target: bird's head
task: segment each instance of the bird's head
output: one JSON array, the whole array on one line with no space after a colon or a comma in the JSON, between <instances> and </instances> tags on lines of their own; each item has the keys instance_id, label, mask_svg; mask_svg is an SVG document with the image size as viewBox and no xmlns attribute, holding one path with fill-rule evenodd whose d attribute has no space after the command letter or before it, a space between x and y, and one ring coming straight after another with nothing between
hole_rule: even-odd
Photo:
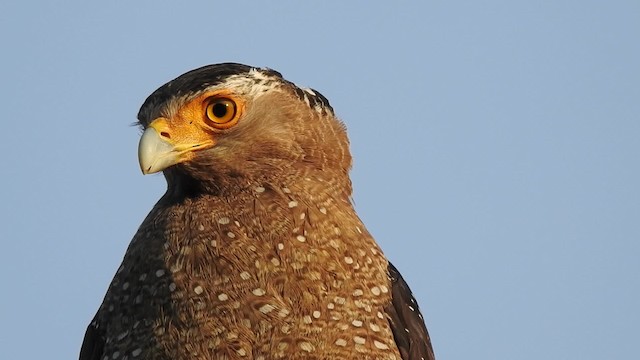
<instances>
[{"instance_id":1,"label":"bird's head","mask_svg":"<svg viewBox=\"0 0 640 360\"><path fill-rule=\"evenodd\" d=\"M315 172L348 178L351 161L346 132L342 123L335 117L327 99L314 90L300 88L285 79L276 71L231 63L225 63L202 67L188 72L162 86L150 95L143 104L138 115L139 123L143 130L138 152L141 169L144 174L164 171L170 186L173 181L187 180L203 184L204 188L219 189L229 185L268 180L273 177L301 176Z\"/></svg>"}]
</instances>

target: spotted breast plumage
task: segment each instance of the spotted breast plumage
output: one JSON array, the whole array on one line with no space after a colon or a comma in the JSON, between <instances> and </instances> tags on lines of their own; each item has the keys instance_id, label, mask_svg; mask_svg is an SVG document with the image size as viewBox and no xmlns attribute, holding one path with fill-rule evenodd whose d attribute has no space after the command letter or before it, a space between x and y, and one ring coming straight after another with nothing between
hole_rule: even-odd
<instances>
[{"instance_id":1,"label":"spotted breast plumage","mask_svg":"<svg viewBox=\"0 0 640 360\"><path fill-rule=\"evenodd\" d=\"M273 70L225 62L192 70L160 87L148 97L137 114L142 133L138 155L143 174L163 171L168 188L137 231L99 309L87 330L80 354L80 360L155 359L434 359L429 336L415 299L399 272L390 264L357 215L351 203L350 152L345 129L326 99L317 91L298 87Z\"/></svg>"}]
</instances>

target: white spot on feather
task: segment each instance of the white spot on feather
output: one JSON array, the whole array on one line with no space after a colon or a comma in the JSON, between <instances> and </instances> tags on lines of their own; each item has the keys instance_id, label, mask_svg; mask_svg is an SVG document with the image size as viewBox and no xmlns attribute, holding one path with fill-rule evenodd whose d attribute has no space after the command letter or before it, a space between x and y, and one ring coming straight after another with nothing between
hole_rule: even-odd
<instances>
[{"instance_id":1,"label":"white spot on feather","mask_svg":"<svg viewBox=\"0 0 640 360\"><path fill-rule=\"evenodd\" d=\"M275 308L276 307L270 304L265 304L259 308L259 311L265 314L267 314L274 310Z\"/></svg>"},{"instance_id":2,"label":"white spot on feather","mask_svg":"<svg viewBox=\"0 0 640 360\"><path fill-rule=\"evenodd\" d=\"M314 350L315 348L311 343L304 341L300 343L299 342L299 347L303 350L307 352L310 352Z\"/></svg>"},{"instance_id":3,"label":"white spot on feather","mask_svg":"<svg viewBox=\"0 0 640 360\"><path fill-rule=\"evenodd\" d=\"M384 350L389 349L389 347L385 344L376 340L374 340L374 346L379 349Z\"/></svg>"},{"instance_id":4,"label":"white spot on feather","mask_svg":"<svg viewBox=\"0 0 640 360\"><path fill-rule=\"evenodd\" d=\"M257 288L253 290L252 293L257 296L262 296L266 294L264 293L266 293L264 289L260 288Z\"/></svg>"}]
</instances>

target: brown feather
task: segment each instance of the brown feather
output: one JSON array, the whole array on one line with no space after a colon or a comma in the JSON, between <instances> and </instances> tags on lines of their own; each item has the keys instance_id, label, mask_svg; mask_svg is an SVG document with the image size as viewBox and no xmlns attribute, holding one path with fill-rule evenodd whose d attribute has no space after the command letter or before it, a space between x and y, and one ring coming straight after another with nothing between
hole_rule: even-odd
<instances>
[{"instance_id":1,"label":"brown feather","mask_svg":"<svg viewBox=\"0 0 640 360\"><path fill-rule=\"evenodd\" d=\"M428 334L417 332L407 341L394 336L397 326L414 326L418 320L404 313L400 301L407 301L404 281L389 273L387 260L356 214L350 201L351 183L348 176L351 160L344 126L336 117L323 96L296 88L273 71L263 76L261 86L271 89L257 95L240 80L224 77L208 76L221 82L210 86L228 87L246 97L246 113L235 128L219 136L215 147L199 152L193 160L164 170L169 188L138 229L112 282L85 339L80 360L112 359L383 359L414 359L415 341L427 342L419 348L430 348ZM144 127L158 114L170 115L189 96L159 100L169 92L166 88L143 106L140 122ZM401 287L398 299L396 292L398 281ZM175 84L193 84L185 80Z\"/></svg>"}]
</instances>

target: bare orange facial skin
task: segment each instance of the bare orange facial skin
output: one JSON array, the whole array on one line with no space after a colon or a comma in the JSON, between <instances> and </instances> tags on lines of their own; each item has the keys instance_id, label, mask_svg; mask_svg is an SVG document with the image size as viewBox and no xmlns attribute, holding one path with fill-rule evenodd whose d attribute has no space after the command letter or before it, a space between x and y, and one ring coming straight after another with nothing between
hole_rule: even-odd
<instances>
[{"instance_id":1,"label":"bare orange facial skin","mask_svg":"<svg viewBox=\"0 0 640 360\"><path fill-rule=\"evenodd\" d=\"M175 115L170 119L162 117L156 119L148 126L154 128L164 140L174 145L177 151L188 151L189 153L211 147L215 145L215 134L235 126L244 111L244 102L241 97L224 90L219 90L205 93L195 98L179 109ZM192 154L185 154L185 160L192 159Z\"/></svg>"},{"instance_id":2,"label":"bare orange facial skin","mask_svg":"<svg viewBox=\"0 0 640 360\"><path fill-rule=\"evenodd\" d=\"M205 93L195 98L180 108L174 116L170 119L166 119L169 133L174 138L183 141L194 142L201 141L206 138L211 138L211 133L216 133L220 130L229 129L237 124L244 111L244 102L242 98L227 91L222 90ZM223 115L218 113L220 104L227 104L227 113ZM151 123L155 122L164 118L158 118ZM216 114L221 115L220 117L215 116Z\"/></svg>"},{"instance_id":3,"label":"bare orange facial skin","mask_svg":"<svg viewBox=\"0 0 640 360\"><path fill-rule=\"evenodd\" d=\"M172 122L187 124L192 125L198 123L203 130L213 131L229 129L237 124L244 111L244 107L245 103L242 98L226 90L219 90L205 93L192 100L179 110ZM226 106L226 113L221 112L222 106Z\"/></svg>"},{"instance_id":4,"label":"bare orange facial skin","mask_svg":"<svg viewBox=\"0 0 640 360\"><path fill-rule=\"evenodd\" d=\"M195 157L195 152L213 147L216 143L216 135L220 134L236 125L244 112L245 104L242 98L230 92L222 90L205 93L193 99L179 109L171 118L159 117L152 121L144 132L139 145L139 160L143 173L151 173L159 171L176 164L191 160Z\"/></svg>"}]
</instances>

